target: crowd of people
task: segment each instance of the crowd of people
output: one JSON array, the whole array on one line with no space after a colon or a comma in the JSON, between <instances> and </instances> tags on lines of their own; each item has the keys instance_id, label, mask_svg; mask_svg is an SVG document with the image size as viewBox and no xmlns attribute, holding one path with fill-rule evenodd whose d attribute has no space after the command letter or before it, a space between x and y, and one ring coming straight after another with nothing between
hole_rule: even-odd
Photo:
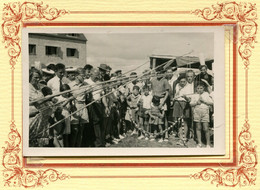
<instances>
[{"instance_id":1,"label":"crowd of people","mask_svg":"<svg viewBox=\"0 0 260 190\"><path fill-rule=\"evenodd\" d=\"M65 64L60 63L38 68L31 67L29 78L29 97L30 107L29 144L30 147L108 147L113 144L117 144L128 135L147 141L158 141L158 143L167 142L170 135L179 139L178 144L185 147L190 139L194 139L197 143L197 147L211 147L212 145L210 132L213 127L213 117L214 113L213 104L213 98L214 82L213 77L207 71L207 65L202 65L199 69L201 74L195 75L194 70L188 69L182 73L177 73L176 68L145 70L142 75L138 76L136 72L132 72L129 76L124 75L121 70L111 73L112 68L105 64L101 64L96 68L88 64L83 68L65 68Z\"/></svg>"}]
</instances>

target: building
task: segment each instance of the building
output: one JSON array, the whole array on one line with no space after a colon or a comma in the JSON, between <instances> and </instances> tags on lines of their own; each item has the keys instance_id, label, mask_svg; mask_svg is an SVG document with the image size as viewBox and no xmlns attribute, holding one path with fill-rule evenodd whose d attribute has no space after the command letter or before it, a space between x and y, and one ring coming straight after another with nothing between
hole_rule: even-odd
<instances>
[{"instance_id":1,"label":"building","mask_svg":"<svg viewBox=\"0 0 260 190\"><path fill-rule=\"evenodd\" d=\"M75 67L84 66L86 63L86 48L87 40L84 34L78 33L29 33L29 63L31 68L37 61L46 65L46 66L51 63L63 63L67 67Z\"/></svg>"}]
</instances>

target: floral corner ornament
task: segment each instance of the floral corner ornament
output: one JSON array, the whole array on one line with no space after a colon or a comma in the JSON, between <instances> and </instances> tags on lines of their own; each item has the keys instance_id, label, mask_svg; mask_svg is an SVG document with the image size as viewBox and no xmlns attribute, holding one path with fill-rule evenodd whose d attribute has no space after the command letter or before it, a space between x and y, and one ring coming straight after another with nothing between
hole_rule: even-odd
<instances>
[{"instance_id":1,"label":"floral corner ornament","mask_svg":"<svg viewBox=\"0 0 260 190\"><path fill-rule=\"evenodd\" d=\"M254 142L251 138L250 126L248 118L248 107L247 103L245 109L246 113L245 122L243 126L241 131L238 136L239 148L240 156L237 168L226 169L224 168L219 169L207 168L195 174L191 175L191 178L197 179L201 179L204 181L211 181L212 184L216 184L218 186L228 186L230 187L255 185L257 173L256 165L258 164L257 158L256 145L255 147ZM252 50L254 47L254 43L256 43L256 35L258 26L256 22L257 18L257 14L256 5L251 3L224 2L225 3L219 3L210 7L205 8L201 10L200 9L190 12L208 21L219 20L225 19L237 22L239 28L240 36L238 40L239 44L238 48L238 52L243 62L245 69L246 75L249 68L250 61L249 60L252 54ZM248 93L248 86L246 86L246 97ZM248 79L246 77L246 82Z\"/></svg>"},{"instance_id":2,"label":"floral corner ornament","mask_svg":"<svg viewBox=\"0 0 260 190\"><path fill-rule=\"evenodd\" d=\"M8 48L8 55L11 57L9 62L13 69L17 61L17 60L21 53L21 41L20 34L22 23L26 21L30 21L34 19L52 21L64 15L70 13L64 9L60 10L56 8L51 8L47 5L44 5L43 2L38 3L36 2L22 2L24 3L16 2L4 4L3 12L3 16L2 21L3 19L2 28L3 41L5 44L5 48Z\"/></svg>"},{"instance_id":3,"label":"floral corner ornament","mask_svg":"<svg viewBox=\"0 0 260 190\"><path fill-rule=\"evenodd\" d=\"M256 4L248 3L225 2L223 3L219 3L215 5L212 5L212 7L207 7L201 10L199 9L190 12L208 21L212 21L217 19L220 20L225 19L237 22L239 26L240 36L239 41L240 43L238 51L240 56L241 57L246 68L249 66L249 58L250 58L252 54L252 50L250 49L254 48L254 43L256 43L256 38L257 28L258 26L256 22L257 18L257 13Z\"/></svg>"},{"instance_id":4,"label":"floral corner ornament","mask_svg":"<svg viewBox=\"0 0 260 190\"><path fill-rule=\"evenodd\" d=\"M12 109L11 114L11 118L10 131L8 135L8 139L5 143L6 145L3 149L3 153L2 164L4 168L3 171L3 178L5 186L28 187L32 187L43 186L55 181L59 180L63 180L70 177L61 173L54 169L39 170L37 171L27 169L22 166L21 143L21 136L16 126L14 116L14 92L12 88L11 98L12 96L11 107ZM63 15L68 14L68 11L64 10L59 10L56 8L51 8L47 5L43 5L43 3L31 2L11 2L13 3L4 4L2 21L3 20L2 26L2 30L3 42L5 44L5 48L8 49L8 54L10 58L9 63L11 66L11 70L13 71L21 53L21 41L20 34L23 22L25 21L40 20L45 20L50 21L54 20ZM14 78L14 73L12 71L12 82Z\"/></svg>"}]
</instances>

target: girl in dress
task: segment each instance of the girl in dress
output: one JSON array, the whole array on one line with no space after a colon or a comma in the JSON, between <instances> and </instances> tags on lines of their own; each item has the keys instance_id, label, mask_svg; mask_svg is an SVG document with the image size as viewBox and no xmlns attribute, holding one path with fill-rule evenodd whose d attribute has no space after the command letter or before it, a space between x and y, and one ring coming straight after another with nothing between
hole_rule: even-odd
<instances>
[{"instance_id":1,"label":"girl in dress","mask_svg":"<svg viewBox=\"0 0 260 190\"><path fill-rule=\"evenodd\" d=\"M162 134L163 130L162 129L162 125L164 124L163 120L164 116L164 112L160 107L160 97L156 96L153 96L152 101L151 107L150 111L147 111L147 114L148 112L150 116L149 123L151 125L154 136L153 135L150 140L150 141L154 141L155 140L154 137L157 133L158 129L160 132L160 138L158 142L163 142Z\"/></svg>"}]
</instances>

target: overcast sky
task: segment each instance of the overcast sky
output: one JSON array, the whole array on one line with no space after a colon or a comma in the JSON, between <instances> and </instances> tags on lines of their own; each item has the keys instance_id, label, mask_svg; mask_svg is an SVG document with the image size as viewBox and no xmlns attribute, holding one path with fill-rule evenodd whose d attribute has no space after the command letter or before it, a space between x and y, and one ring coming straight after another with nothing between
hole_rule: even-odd
<instances>
[{"instance_id":1,"label":"overcast sky","mask_svg":"<svg viewBox=\"0 0 260 190\"><path fill-rule=\"evenodd\" d=\"M214 58L214 33L151 33L147 34L143 33L133 33L129 34L125 33L115 34L117 33L97 34L86 34L85 35L87 39L87 63L93 65L94 67L98 66L102 63L108 64L112 69L112 73L116 70L121 69L123 73L133 69L142 64L146 62L148 63L137 71L140 73L145 69L149 68L149 56L153 55L165 55L180 56L192 51L194 52L190 55L199 56L200 53L203 53L205 58Z\"/></svg>"}]
</instances>

